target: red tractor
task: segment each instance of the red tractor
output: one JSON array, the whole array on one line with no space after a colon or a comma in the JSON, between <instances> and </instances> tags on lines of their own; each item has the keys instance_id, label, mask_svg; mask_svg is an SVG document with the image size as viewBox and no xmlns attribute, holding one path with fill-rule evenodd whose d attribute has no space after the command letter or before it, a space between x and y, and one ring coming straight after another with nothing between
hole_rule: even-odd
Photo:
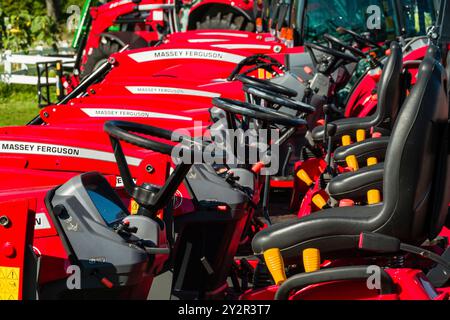
<instances>
[{"instance_id":1,"label":"red tractor","mask_svg":"<svg viewBox=\"0 0 450 320\"><path fill-rule=\"evenodd\" d=\"M86 0L82 10L79 24L72 43L72 47L77 50L77 58L75 68L80 75L81 79L97 68L112 55L126 46L130 49L140 48L155 45L168 34L178 31L184 21L179 21L187 7L192 6L192 3L183 2L179 4L174 0L113 0L102 4L97 0ZM221 29L251 31L255 30L255 17L262 8L258 3L251 1L243 1L238 3L229 0L219 1L205 0L207 1L197 1L190 10L186 28L190 30L199 29Z\"/></svg>"},{"instance_id":2,"label":"red tractor","mask_svg":"<svg viewBox=\"0 0 450 320\"><path fill-rule=\"evenodd\" d=\"M274 143L283 144L299 129L307 127L306 117L316 109L305 102L292 99L302 87L298 79L294 90L243 75L227 80L229 74L255 53L255 43L231 41L219 36L206 44L189 42L189 37L180 43L169 41L157 48L148 48L115 54L106 66L110 69L95 84L89 83L61 105L45 108L34 125L2 129L0 139L1 156L0 217L0 267L15 281L5 282L12 298L43 298L146 298L154 277L166 271L172 271L172 283L164 283L173 296L184 299L209 299L245 293L241 298L289 298L291 291L302 289L296 282L299 277L312 279L293 267L284 277L280 265L298 261L300 248L307 240L318 240L328 232L334 237L322 246L341 245L340 237L351 231L349 245L355 248L360 231L375 231L377 225L363 219L365 209L380 216L379 223L384 223L390 213L397 225L385 227L388 235L414 245L422 243L424 230L410 236L411 220L399 211L393 212L386 206L350 209L349 221L357 220L371 228L362 230L324 213L323 221L291 222L294 231L273 225L256 237L254 251L261 262L264 257L275 263L266 263L273 280L267 270L253 269L255 262L234 259L239 246L249 242L256 232L266 226L254 224L253 217L264 181L259 163L245 163L239 166L178 163L169 161L177 141L187 142L181 153L202 151L218 141L202 143L186 135L198 129L200 135L215 128L255 125L278 127L281 135ZM389 290L380 293L392 297L408 285L417 288L409 298L436 298L431 294L420 294L428 282L417 283L415 276L398 282L409 263L401 266L384 278ZM288 49L269 34L257 35L253 41L280 60L296 66L301 48ZM343 277L355 269L333 270L340 263L353 263L353 250L349 256L337 255L332 258L331 277L318 279L327 289L312 297L323 298L335 292L328 286L335 276L340 276L345 287L354 292L353 278ZM443 93L440 62L428 60L424 65L423 77L413 96L422 92ZM334 56L319 60L315 79L343 66L339 60L359 61L343 49L314 46ZM447 105L431 99L430 112L412 123L407 120L416 119L406 112L401 118L406 131L407 125L434 127L433 123L440 123ZM399 250L397 239L379 239L362 234L361 249L383 252L383 257ZM429 143L433 150L441 144L415 129L413 140L406 141L411 154L422 154L418 147ZM286 69L278 61L259 56L252 65L238 71L265 69L282 72ZM421 162L433 171L435 161L423 161L392 147L390 164L398 163L398 153L418 167ZM439 196L432 187L426 194L426 204L434 202L437 215L425 217L427 223L442 218ZM427 99L411 100L409 109L425 113ZM246 284L253 270L259 280L249 292ZM68 282L77 271L76 266L81 270L80 287ZM174 142L170 129L187 129ZM297 113L287 115L273 105L295 109ZM393 192L393 197L409 205L409 197ZM195 128L195 119L213 120L200 128ZM250 103L231 101L229 97L242 100L248 92ZM212 103L226 113L208 111ZM430 265L415 265L416 275ZM234 294L230 295L227 279L232 278ZM437 223L430 236L435 236L442 223ZM429 177L418 177L417 182L429 183ZM408 176L403 170L388 169L402 173L401 182ZM356 299L365 297L357 292L350 297ZM397 173L387 179L395 184ZM210 38L212 32L196 32ZM251 33L233 32L250 37ZM87 80L101 74L96 71ZM126 118L135 122L116 121ZM392 282L400 283L397 291ZM294 247L290 256L284 254ZM274 52L277 45L282 52ZM407 261L431 262L412 259Z\"/></svg>"},{"instance_id":3,"label":"red tractor","mask_svg":"<svg viewBox=\"0 0 450 320\"><path fill-rule=\"evenodd\" d=\"M140 48L155 45L166 33L177 31L178 27L175 18L175 5L163 0L114 0L98 6L93 6L98 2L94 0L86 0L81 15L79 24L72 43L72 47L77 50L77 57L75 68L80 74L81 79L96 69L108 59L110 55L117 52L126 46L130 49Z\"/></svg>"}]
</instances>

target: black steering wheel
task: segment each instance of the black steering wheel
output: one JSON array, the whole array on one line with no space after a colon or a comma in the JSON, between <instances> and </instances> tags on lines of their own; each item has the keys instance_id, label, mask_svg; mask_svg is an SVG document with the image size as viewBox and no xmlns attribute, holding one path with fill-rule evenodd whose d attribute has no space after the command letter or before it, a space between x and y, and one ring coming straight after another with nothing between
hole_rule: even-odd
<instances>
[{"instance_id":1,"label":"black steering wheel","mask_svg":"<svg viewBox=\"0 0 450 320\"><path fill-rule=\"evenodd\" d=\"M332 48L326 47L325 46L313 43L306 42L304 45L308 48L312 50L316 50L319 51L336 58L338 60L349 63L354 63L358 62L358 59L354 56L350 54L342 52ZM319 64L319 62L315 56L316 55L312 54L315 65Z\"/></svg>"},{"instance_id":2,"label":"black steering wheel","mask_svg":"<svg viewBox=\"0 0 450 320\"><path fill-rule=\"evenodd\" d=\"M228 81L232 81L236 79L236 78L241 72L244 67L255 66L247 70L242 74L247 74L258 69L262 68L267 71L272 72L283 73L288 70L285 65L284 65L277 60L270 56L263 54L257 54L247 57L240 62L239 62L230 75L227 79Z\"/></svg>"},{"instance_id":3,"label":"black steering wheel","mask_svg":"<svg viewBox=\"0 0 450 320\"><path fill-rule=\"evenodd\" d=\"M120 141L126 142L139 147L167 155L171 155L175 148L180 148L181 152L187 151L191 152L191 157L197 153L202 152L206 146L201 142L195 140L187 136L174 135L174 132L168 130L133 122L119 121L109 121L104 123L104 130L109 134L114 153L117 163L124 185L125 191L140 205L146 209L145 215L153 218L159 210L165 207L171 199L186 176L194 162L186 163L182 161L179 163L161 188L149 188L145 185L137 186L132 177ZM171 144L144 137L138 134L155 137L159 140L164 140L171 141ZM184 142L175 146L173 143L175 137L175 141Z\"/></svg>"},{"instance_id":4,"label":"black steering wheel","mask_svg":"<svg viewBox=\"0 0 450 320\"><path fill-rule=\"evenodd\" d=\"M252 104L245 102L230 99L226 98L213 98L212 103L217 107L229 113L236 115L240 115L270 123L282 125L288 127L297 127L306 126L307 122L303 119L299 118L271 109Z\"/></svg>"},{"instance_id":5,"label":"black steering wheel","mask_svg":"<svg viewBox=\"0 0 450 320\"><path fill-rule=\"evenodd\" d=\"M342 34L346 34L344 33L351 35L352 37L355 41L363 46L367 47L376 48L380 49L382 47L375 42L360 35L352 30L344 28L345 27L339 27L335 30L338 32Z\"/></svg>"},{"instance_id":6,"label":"black steering wheel","mask_svg":"<svg viewBox=\"0 0 450 320\"><path fill-rule=\"evenodd\" d=\"M334 36L329 34L324 34L323 38L324 37L332 46L333 44L338 46L338 48L347 50L353 54L360 57L364 58L367 56L362 51L346 43Z\"/></svg>"},{"instance_id":7,"label":"black steering wheel","mask_svg":"<svg viewBox=\"0 0 450 320\"><path fill-rule=\"evenodd\" d=\"M315 112L315 108L308 104L295 100L286 97L277 93L262 88L258 88L248 85L244 85L243 88L244 91L251 95L259 98L276 105L281 106L300 112L310 114Z\"/></svg>"},{"instance_id":8,"label":"black steering wheel","mask_svg":"<svg viewBox=\"0 0 450 320\"><path fill-rule=\"evenodd\" d=\"M173 132L165 129L159 128L138 123L122 121L109 121L104 124L104 129L111 137L131 144L146 149L171 156L173 149L173 145L154 140L149 138L138 135L136 133L144 134L162 139L171 141Z\"/></svg>"},{"instance_id":9,"label":"black steering wheel","mask_svg":"<svg viewBox=\"0 0 450 320\"><path fill-rule=\"evenodd\" d=\"M238 75L235 79L240 81L245 85L249 85L260 89L264 89L272 92L292 98L297 96L297 92L296 91L278 84L271 82L267 80L259 79L245 75Z\"/></svg>"}]
</instances>

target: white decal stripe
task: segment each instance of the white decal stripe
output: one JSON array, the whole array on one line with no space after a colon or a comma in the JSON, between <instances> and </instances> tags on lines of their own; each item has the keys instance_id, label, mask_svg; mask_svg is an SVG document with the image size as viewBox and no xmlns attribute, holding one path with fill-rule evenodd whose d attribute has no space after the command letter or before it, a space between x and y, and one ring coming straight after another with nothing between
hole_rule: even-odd
<instances>
[{"instance_id":1,"label":"white decal stripe","mask_svg":"<svg viewBox=\"0 0 450 320\"><path fill-rule=\"evenodd\" d=\"M22 141L0 140L0 153L24 154L45 155L57 155L76 158L81 158L98 160L110 162L116 162L113 153L77 147L52 144L26 142ZM126 159L129 165L135 166L139 166L142 160L139 158L126 156Z\"/></svg>"},{"instance_id":2,"label":"white decal stripe","mask_svg":"<svg viewBox=\"0 0 450 320\"><path fill-rule=\"evenodd\" d=\"M205 38L207 39L188 39L188 42L191 43L198 43L215 42L226 42L230 40L224 39L209 39Z\"/></svg>"},{"instance_id":3,"label":"white decal stripe","mask_svg":"<svg viewBox=\"0 0 450 320\"><path fill-rule=\"evenodd\" d=\"M212 45L210 46L224 49L267 49L267 50L271 49L271 46L269 45L248 44L215 44L217 45Z\"/></svg>"},{"instance_id":4,"label":"white decal stripe","mask_svg":"<svg viewBox=\"0 0 450 320\"><path fill-rule=\"evenodd\" d=\"M143 111L139 110L120 109L100 108L81 108L81 111L90 117L97 118L106 118L110 117L119 118L153 118L181 120L190 121L193 119L190 117L181 116L170 114Z\"/></svg>"},{"instance_id":5,"label":"white decal stripe","mask_svg":"<svg viewBox=\"0 0 450 320\"><path fill-rule=\"evenodd\" d=\"M166 87L144 86L126 86L127 90L134 94L158 94L181 95L186 95L204 97L208 97L212 98L216 97L220 97L220 93L211 92L200 90L184 89L180 88Z\"/></svg>"},{"instance_id":6,"label":"white decal stripe","mask_svg":"<svg viewBox=\"0 0 450 320\"><path fill-rule=\"evenodd\" d=\"M235 37L248 38L248 35L246 34L233 33L221 32L203 32L201 33L197 33L200 35L209 35L226 36Z\"/></svg>"},{"instance_id":7,"label":"white decal stripe","mask_svg":"<svg viewBox=\"0 0 450 320\"><path fill-rule=\"evenodd\" d=\"M135 53L129 54L129 57L139 63L151 61L163 60L172 59L191 59L210 60L228 62L237 64L245 58L244 56L218 51L213 50L195 49L165 49L161 50L154 50Z\"/></svg>"}]
</instances>

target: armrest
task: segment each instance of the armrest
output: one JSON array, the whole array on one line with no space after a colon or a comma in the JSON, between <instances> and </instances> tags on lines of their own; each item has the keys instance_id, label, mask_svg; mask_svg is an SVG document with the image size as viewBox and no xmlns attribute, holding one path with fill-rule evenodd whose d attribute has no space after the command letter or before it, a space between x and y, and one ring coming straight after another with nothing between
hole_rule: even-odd
<instances>
[{"instance_id":1,"label":"armrest","mask_svg":"<svg viewBox=\"0 0 450 320\"><path fill-rule=\"evenodd\" d=\"M342 174L331 180L328 185L328 192L330 196L336 200L351 199L357 202L365 202L367 199L367 192L373 189L382 190L383 186L384 163L379 163L379 164L363 168L357 171Z\"/></svg>"},{"instance_id":2,"label":"armrest","mask_svg":"<svg viewBox=\"0 0 450 320\"><path fill-rule=\"evenodd\" d=\"M332 123L336 125L337 129L335 134L333 138L333 142L336 143L340 141L341 137L345 135L349 135L354 136L357 130L361 129L366 130L368 133L372 127L376 126L376 124L373 117L366 117L364 118L346 118L333 121ZM319 126L314 128L312 132L312 137L315 142L319 143L323 141L325 133L325 126Z\"/></svg>"},{"instance_id":3,"label":"armrest","mask_svg":"<svg viewBox=\"0 0 450 320\"><path fill-rule=\"evenodd\" d=\"M334 153L334 158L335 163L341 166L346 166L346 158L351 155L355 155L361 168L366 166L366 160L371 157L376 157L379 163L380 162L384 161L385 156L386 152L389 142L389 137L382 137L378 138L372 138L346 146L342 146L337 148Z\"/></svg>"}]
</instances>

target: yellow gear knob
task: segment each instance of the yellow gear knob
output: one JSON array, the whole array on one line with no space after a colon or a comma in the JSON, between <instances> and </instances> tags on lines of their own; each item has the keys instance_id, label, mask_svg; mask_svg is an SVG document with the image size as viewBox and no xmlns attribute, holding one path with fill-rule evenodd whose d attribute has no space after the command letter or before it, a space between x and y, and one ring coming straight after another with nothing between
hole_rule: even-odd
<instances>
[{"instance_id":1,"label":"yellow gear knob","mask_svg":"<svg viewBox=\"0 0 450 320\"><path fill-rule=\"evenodd\" d=\"M368 205L377 204L381 202L381 194L379 190L373 189L371 191L370 189L367 193Z\"/></svg>"},{"instance_id":2,"label":"yellow gear knob","mask_svg":"<svg viewBox=\"0 0 450 320\"><path fill-rule=\"evenodd\" d=\"M350 135L346 135L342 136L342 144L343 146L347 146L351 144L351 139Z\"/></svg>"},{"instance_id":3,"label":"yellow gear knob","mask_svg":"<svg viewBox=\"0 0 450 320\"><path fill-rule=\"evenodd\" d=\"M129 210L132 215L134 215L138 213L139 208L139 204L133 199L131 199Z\"/></svg>"},{"instance_id":4,"label":"yellow gear knob","mask_svg":"<svg viewBox=\"0 0 450 320\"><path fill-rule=\"evenodd\" d=\"M356 156L352 155L348 156L347 155L346 160L347 166L353 170L353 171L357 171L359 169L359 165Z\"/></svg>"},{"instance_id":5,"label":"yellow gear knob","mask_svg":"<svg viewBox=\"0 0 450 320\"><path fill-rule=\"evenodd\" d=\"M305 272L309 273L310 272L314 272L320 270L320 262L321 264L320 251L317 249L313 248L309 248L304 250L303 251L303 261Z\"/></svg>"},{"instance_id":6,"label":"yellow gear knob","mask_svg":"<svg viewBox=\"0 0 450 320\"><path fill-rule=\"evenodd\" d=\"M327 204L327 203L324 198L319 194L317 194L313 196L312 201L316 206L320 209L324 208Z\"/></svg>"},{"instance_id":7,"label":"yellow gear knob","mask_svg":"<svg viewBox=\"0 0 450 320\"><path fill-rule=\"evenodd\" d=\"M313 183L312 179L310 177L306 171L302 169L298 171L297 176L300 180L304 182L307 186L311 186Z\"/></svg>"},{"instance_id":8,"label":"yellow gear knob","mask_svg":"<svg viewBox=\"0 0 450 320\"><path fill-rule=\"evenodd\" d=\"M365 140L366 138L366 131L362 129L358 129L356 133L357 142L360 142Z\"/></svg>"},{"instance_id":9,"label":"yellow gear knob","mask_svg":"<svg viewBox=\"0 0 450 320\"><path fill-rule=\"evenodd\" d=\"M367 166L372 166L377 164L378 162L376 157L369 157L367 160Z\"/></svg>"},{"instance_id":10,"label":"yellow gear knob","mask_svg":"<svg viewBox=\"0 0 450 320\"><path fill-rule=\"evenodd\" d=\"M273 278L276 285L278 285L284 282L287 278L285 272L283 259L279 248L273 248L273 249L269 249L264 252L264 259L267 267Z\"/></svg>"}]
</instances>

